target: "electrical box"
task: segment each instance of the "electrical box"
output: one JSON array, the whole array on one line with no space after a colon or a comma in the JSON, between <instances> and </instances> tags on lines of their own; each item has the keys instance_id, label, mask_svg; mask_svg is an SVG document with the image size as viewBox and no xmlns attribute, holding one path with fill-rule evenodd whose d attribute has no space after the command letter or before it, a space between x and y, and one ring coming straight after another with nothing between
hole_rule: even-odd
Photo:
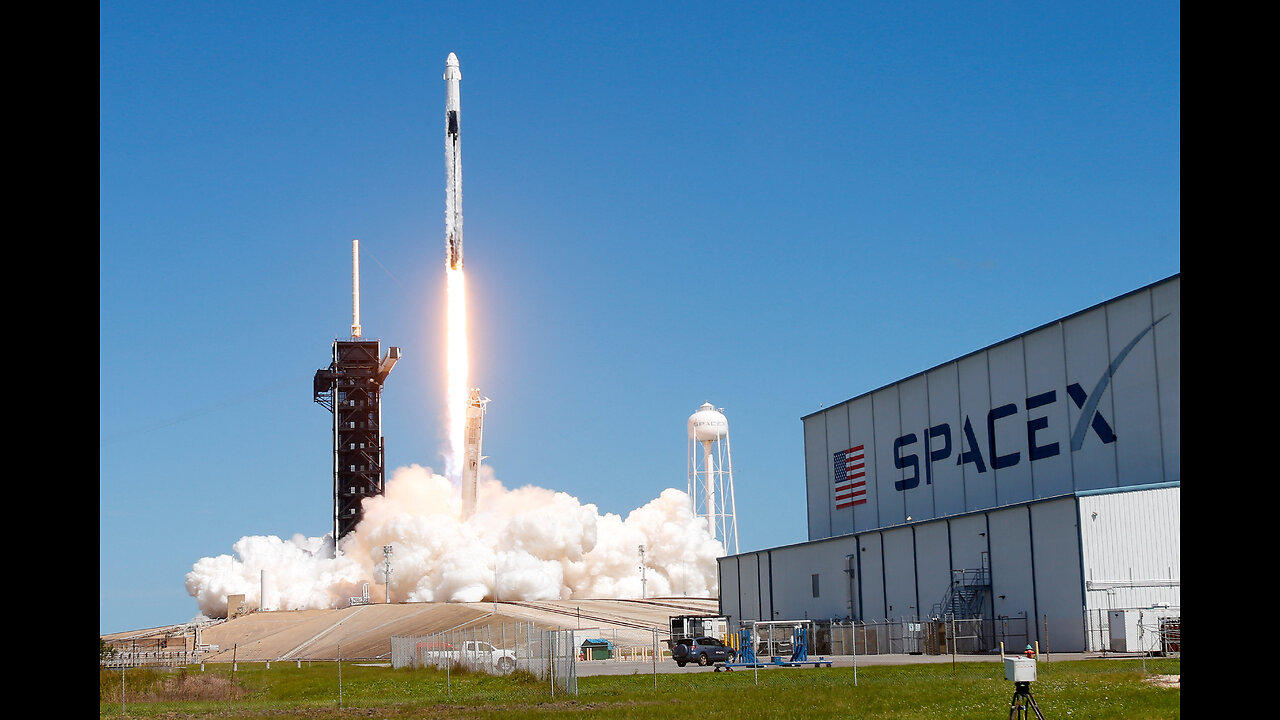
<instances>
[{"instance_id":1,"label":"electrical box","mask_svg":"<svg viewBox=\"0 0 1280 720\"><path fill-rule=\"evenodd\" d=\"M1170 618L1176 619L1180 617L1180 609L1172 609L1164 607L1155 607L1148 609L1136 609L1114 610L1108 612L1109 639L1109 649L1113 652L1163 652L1167 650L1163 641L1161 628L1165 626Z\"/></svg>"},{"instance_id":2,"label":"electrical box","mask_svg":"<svg viewBox=\"0 0 1280 720\"><path fill-rule=\"evenodd\" d=\"M1109 642L1110 650L1114 652L1136 652L1141 650L1139 618L1139 613L1135 611L1118 610L1108 612Z\"/></svg>"},{"instance_id":3,"label":"electrical box","mask_svg":"<svg viewBox=\"0 0 1280 720\"><path fill-rule=\"evenodd\" d=\"M1006 656L1004 660L1006 680L1017 682L1032 682L1037 680L1037 660L1025 657Z\"/></svg>"}]
</instances>

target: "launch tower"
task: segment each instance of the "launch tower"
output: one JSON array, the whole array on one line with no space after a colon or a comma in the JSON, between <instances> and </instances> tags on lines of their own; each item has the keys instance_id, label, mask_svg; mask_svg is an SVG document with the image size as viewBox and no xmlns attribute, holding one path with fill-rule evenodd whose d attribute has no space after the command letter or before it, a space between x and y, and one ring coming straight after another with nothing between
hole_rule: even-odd
<instances>
[{"instance_id":1,"label":"launch tower","mask_svg":"<svg viewBox=\"0 0 1280 720\"><path fill-rule=\"evenodd\" d=\"M384 382L401 356L400 347L389 347L385 356L381 352L380 340L366 340L361 337L359 301L359 257L358 240L354 240L352 247L353 275L353 318L351 340L334 340L332 347L332 363L327 367L316 371L313 382L314 401L328 409L333 417L333 535L335 544L362 520L362 502L365 497L383 494L385 482L385 446L381 431L381 395Z\"/></svg>"}]
</instances>

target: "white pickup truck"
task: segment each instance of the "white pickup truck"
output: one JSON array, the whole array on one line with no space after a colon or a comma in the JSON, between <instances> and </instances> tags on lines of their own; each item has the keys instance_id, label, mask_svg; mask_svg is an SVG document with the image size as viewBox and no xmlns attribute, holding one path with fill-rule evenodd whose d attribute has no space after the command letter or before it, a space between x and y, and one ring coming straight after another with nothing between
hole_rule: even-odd
<instances>
[{"instance_id":1,"label":"white pickup truck","mask_svg":"<svg viewBox=\"0 0 1280 720\"><path fill-rule=\"evenodd\" d=\"M424 662L449 661L489 668L503 674L511 673L516 667L516 655L515 651L496 648L487 642L479 641L464 641L460 649L447 643L429 642L418 642L418 653Z\"/></svg>"}]
</instances>

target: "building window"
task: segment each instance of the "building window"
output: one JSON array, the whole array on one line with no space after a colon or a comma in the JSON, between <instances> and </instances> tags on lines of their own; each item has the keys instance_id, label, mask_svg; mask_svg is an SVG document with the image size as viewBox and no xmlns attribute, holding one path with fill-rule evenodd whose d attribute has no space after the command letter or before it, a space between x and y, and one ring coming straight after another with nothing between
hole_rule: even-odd
<instances>
[{"instance_id":1,"label":"building window","mask_svg":"<svg viewBox=\"0 0 1280 720\"><path fill-rule=\"evenodd\" d=\"M814 573L811 577L812 583L812 595L815 599L819 597L819 575Z\"/></svg>"}]
</instances>

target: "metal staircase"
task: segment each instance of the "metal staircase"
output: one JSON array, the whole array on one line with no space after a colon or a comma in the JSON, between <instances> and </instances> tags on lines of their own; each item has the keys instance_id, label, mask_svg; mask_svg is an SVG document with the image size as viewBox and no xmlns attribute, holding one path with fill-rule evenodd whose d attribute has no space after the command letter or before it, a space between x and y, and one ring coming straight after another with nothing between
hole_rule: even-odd
<instances>
[{"instance_id":1,"label":"metal staircase","mask_svg":"<svg viewBox=\"0 0 1280 720\"><path fill-rule=\"evenodd\" d=\"M991 590L989 555L985 551L981 553L981 568L951 569L952 581L943 600L932 607L932 615L933 619L954 618L975 618L982 617L986 602Z\"/></svg>"}]
</instances>

